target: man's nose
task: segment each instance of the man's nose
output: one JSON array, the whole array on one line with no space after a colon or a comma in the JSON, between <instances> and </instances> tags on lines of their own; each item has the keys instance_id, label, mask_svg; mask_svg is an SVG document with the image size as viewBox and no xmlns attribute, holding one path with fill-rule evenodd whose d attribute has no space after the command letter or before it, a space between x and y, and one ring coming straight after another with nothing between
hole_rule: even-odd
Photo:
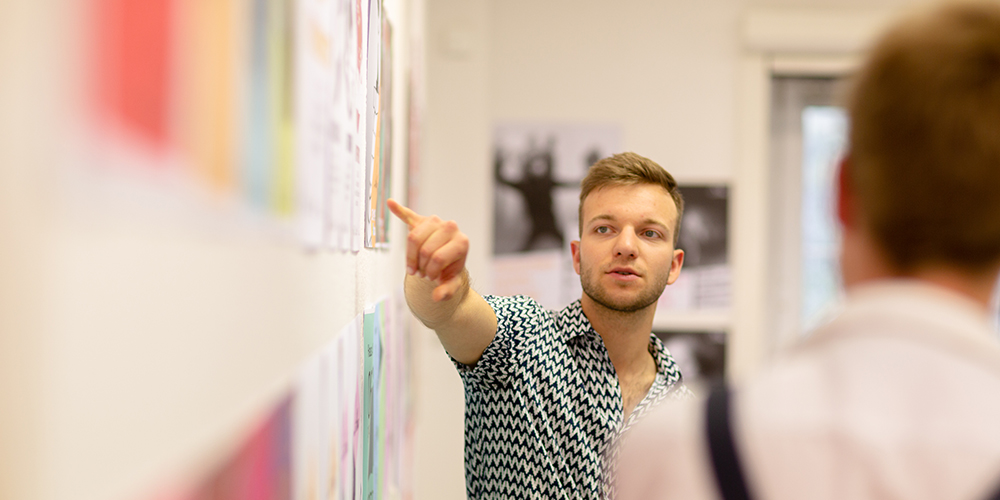
<instances>
[{"instance_id":1,"label":"man's nose","mask_svg":"<svg viewBox=\"0 0 1000 500\"><path fill-rule=\"evenodd\" d=\"M637 257L637 236L632 228L626 228L621 231L615 241L614 251L616 256L623 256L631 258Z\"/></svg>"}]
</instances>

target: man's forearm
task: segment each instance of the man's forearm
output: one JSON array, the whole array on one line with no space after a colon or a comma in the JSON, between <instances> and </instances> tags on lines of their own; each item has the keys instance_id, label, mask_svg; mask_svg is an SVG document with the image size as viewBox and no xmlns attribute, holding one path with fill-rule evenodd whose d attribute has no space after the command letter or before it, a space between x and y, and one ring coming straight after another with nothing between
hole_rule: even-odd
<instances>
[{"instance_id":1,"label":"man's forearm","mask_svg":"<svg viewBox=\"0 0 1000 500\"><path fill-rule=\"evenodd\" d=\"M460 277L461 283L458 289L450 298L440 301L434 301L432 295L437 283L431 280L413 275L407 275L404 284L404 289L407 303L414 315L427 327L434 330L447 326L448 322L452 320L460 304L467 297L469 290L469 276L467 270L463 270Z\"/></svg>"},{"instance_id":2,"label":"man's forearm","mask_svg":"<svg viewBox=\"0 0 1000 500\"><path fill-rule=\"evenodd\" d=\"M469 245L467 236L459 230L455 221L444 221L436 216L425 217L390 199L387 203L391 211L411 228L407 238L407 274L404 285L407 302L414 315L437 334L447 352L458 361L470 365L477 362L496 334L497 318L491 306L477 293L470 288L468 273L465 266Z\"/></svg>"},{"instance_id":3,"label":"man's forearm","mask_svg":"<svg viewBox=\"0 0 1000 500\"><path fill-rule=\"evenodd\" d=\"M477 293L470 288L468 272L463 270L460 287L449 299L434 302L432 295L436 282L415 276L407 276L405 283L406 298L411 311L429 328L434 330L446 351L455 359L467 365L475 365L495 336L497 328L497 318L491 306Z\"/></svg>"}]
</instances>

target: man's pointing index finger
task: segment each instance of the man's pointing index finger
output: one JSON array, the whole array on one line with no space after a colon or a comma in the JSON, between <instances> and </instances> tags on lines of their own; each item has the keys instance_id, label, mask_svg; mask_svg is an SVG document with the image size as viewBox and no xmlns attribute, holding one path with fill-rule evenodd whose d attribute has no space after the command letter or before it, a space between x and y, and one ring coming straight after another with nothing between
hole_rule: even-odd
<instances>
[{"instance_id":1,"label":"man's pointing index finger","mask_svg":"<svg viewBox=\"0 0 1000 500\"><path fill-rule=\"evenodd\" d=\"M388 199L387 203L392 213L409 226L412 227L419 223L423 218L415 212L408 208L400 204L393 199Z\"/></svg>"}]
</instances>

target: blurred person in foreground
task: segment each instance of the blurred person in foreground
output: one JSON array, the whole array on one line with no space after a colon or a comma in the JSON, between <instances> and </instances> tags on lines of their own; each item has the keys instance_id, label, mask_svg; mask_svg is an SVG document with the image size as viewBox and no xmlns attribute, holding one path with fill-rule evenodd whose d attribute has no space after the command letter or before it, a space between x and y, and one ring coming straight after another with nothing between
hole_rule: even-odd
<instances>
[{"instance_id":1,"label":"blurred person in foreground","mask_svg":"<svg viewBox=\"0 0 1000 500\"><path fill-rule=\"evenodd\" d=\"M775 500L984 499L1000 493L1000 344L991 325L989 303L1000 268L1000 4L993 2L941 4L900 21L880 38L853 81L848 106L851 125L849 150L840 164L837 214L843 227L842 269L847 298L840 315L783 355L763 373L731 391L716 388L706 401L690 400L650 414L624 444L618 479L621 500L749 498Z\"/></svg>"},{"instance_id":2,"label":"blurred person in foreground","mask_svg":"<svg viewBox=\"0 0 1000 500\"><path fill-rule=\"evenodd\" d=\"M471 288L465 265L469 242L454 222L420 215L390 200L390 209L408 225L406 299L413 313L436 334L457 367L465 387L465 465L468 498L537 499L600 499L614 496L611 489L619 439L648 409L664 401L689 396L673 358L651 331L657 301L666 286L678 279L684 255L675 245L684 203L673 177L655 162L631 152L596 161L581 184L580 239L571 243L574 270L580 275L583 295L561 311L548 311L530 297L482 296Z\"/></svg>"}]
</instances>

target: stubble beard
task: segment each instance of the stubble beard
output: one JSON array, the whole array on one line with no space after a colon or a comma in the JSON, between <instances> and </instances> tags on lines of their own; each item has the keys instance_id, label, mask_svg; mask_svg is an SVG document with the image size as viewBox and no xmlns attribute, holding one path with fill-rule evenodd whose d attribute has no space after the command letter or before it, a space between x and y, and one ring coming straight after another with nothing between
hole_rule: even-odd
<instances>
[{"instance_id":1,"label":"stubble beard","mask_svg":"<svg viewBox=\"0 0 1000 500\"><path fill-rule=\"evenodd\" d=\"M584 272L581 273L581 285L584 293L597 304L609 310L621 313L633 313L644 309L657 302L665 289L669 277L668 273L659 276L637 296L633 299L615 299L608 293L607 289L601 286L599 277L594 276L595 270L584 267L581 262L581 267Z\"/></svg>"}]
</instances>

